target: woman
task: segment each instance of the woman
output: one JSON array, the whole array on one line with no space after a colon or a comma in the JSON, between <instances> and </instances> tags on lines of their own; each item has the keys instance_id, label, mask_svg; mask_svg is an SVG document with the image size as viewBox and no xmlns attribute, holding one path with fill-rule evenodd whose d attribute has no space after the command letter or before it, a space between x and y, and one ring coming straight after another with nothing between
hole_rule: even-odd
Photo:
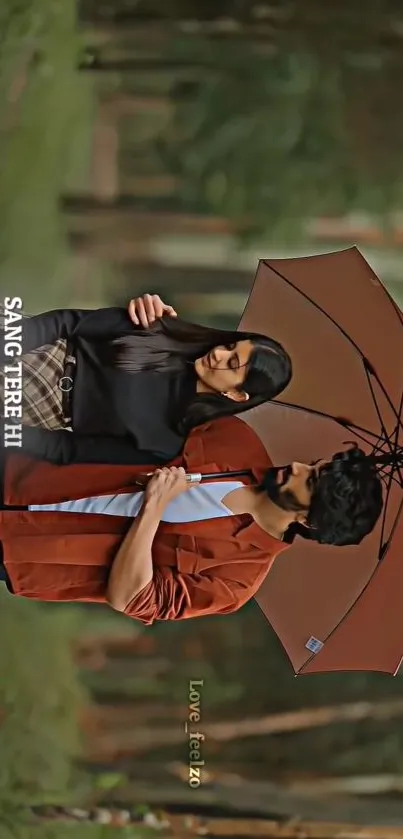
<instances>
[{"instance_id":1,"label":"woman","mask_svg":"<svg viewBox=\"0 0 403 839\"><path fill-rule=\"evenodd\" d=\"M59 464L79 463L150 464L170 461L180 453L190 429L209 420L240 412L274 398L288 385L292 374L291 360L282 346L272 339L259 335L213 329L184 322L178 319L175 311L156 296L145 295L130 302L128 311L122 308L92 310L58 310L24 319L23 336L24 403L23 408L23 451L39 458Z\"/></svg>"}]
</instances>

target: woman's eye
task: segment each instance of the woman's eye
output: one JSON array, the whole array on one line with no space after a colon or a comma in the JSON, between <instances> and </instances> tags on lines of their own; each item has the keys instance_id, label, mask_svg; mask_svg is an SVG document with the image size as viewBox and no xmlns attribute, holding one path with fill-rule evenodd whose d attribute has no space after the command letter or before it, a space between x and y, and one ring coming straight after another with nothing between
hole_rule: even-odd
<instances>
[{"instance_id":1,"label":"woman's eye","mask_svg":"<svg viewBox=\"0 0 403 839\"><path fill-rule=\"evenodd\" d=\"M227 350L231 351L235 349L236 344L234 343L229 343L224 345Z\"/></svg>"}]
</instances>

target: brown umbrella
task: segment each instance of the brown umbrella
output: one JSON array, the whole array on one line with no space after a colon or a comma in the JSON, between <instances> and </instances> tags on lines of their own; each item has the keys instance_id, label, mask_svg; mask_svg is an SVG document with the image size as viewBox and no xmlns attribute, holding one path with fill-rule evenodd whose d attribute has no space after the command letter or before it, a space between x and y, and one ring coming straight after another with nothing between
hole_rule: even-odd
<instances>
[{"instance_id":1,"label":"brown umbrella","mask_svg":"<svg viewBox=\"0 0 403 839\"><path fill-rule=\"evenodd\" d=\"M238 328L270 335L284 344L293 358L294 372L292 382L276 401L240 415L256 430L276 466L296 461L308 462L333 456L348 441L355 441L369 454L383 456L390 466L385 475L385 511L375 530L357 547L327 547L297 538L291 548L279 557L255 599L283 644L296 673L360 670L396 673L403 657L403 459L398 463L403 454L403 316L356 247L342 251L308 258L260 260L254 285Z\"/></svg>"}]
</instances>

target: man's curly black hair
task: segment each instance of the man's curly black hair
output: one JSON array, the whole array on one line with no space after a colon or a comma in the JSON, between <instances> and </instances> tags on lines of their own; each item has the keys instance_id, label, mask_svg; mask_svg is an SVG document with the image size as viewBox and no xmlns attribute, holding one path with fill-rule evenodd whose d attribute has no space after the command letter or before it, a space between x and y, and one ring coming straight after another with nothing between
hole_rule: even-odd
<instances>
[{"instance_id":1,"label":"man's curly black hair","mask_svg":"<svg viewBox=\"0 0 403 839\"><path fill-rule=\"evenodd\" d=\"M307 518L307 523L312 539L322 544L342 546L359 544L374 528L382 511L383 504L382 483L373 463L357 445L344 451L336 453L330 462L321 468L313 494Z\"/></svg>"}]
</instances>

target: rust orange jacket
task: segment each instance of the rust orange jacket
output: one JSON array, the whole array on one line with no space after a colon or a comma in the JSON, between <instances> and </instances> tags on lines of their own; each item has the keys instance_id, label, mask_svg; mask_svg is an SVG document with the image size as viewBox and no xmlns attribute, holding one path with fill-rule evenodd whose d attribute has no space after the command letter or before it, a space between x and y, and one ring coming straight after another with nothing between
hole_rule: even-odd
<instances>
[{"instance_id":1,"label":"rust orange jacket","mask_svg":"<svg viewBox=\"0 0 403 839\"><path fill-rule=\"evenodd\" d=\"M178 524L160 524L153 545L154 579L127 605L126 614L146 624L159 620L175 620L236 611L256 593L276 557L287 546L266 533L248 516L232 515L224 518ZM3 544L4 562L14 594L43 601L105 602L106 585L110 567L123 538L131 523L131 519L108 515L19 511L0 512L0 538ZM133 481L146 467L89 465L57 466L12 454L7 460L4 497L7 505L43 504L111 493L136 491ZM257 435L240 418L228 417L200 426L189 435L181 456L173 463L191 471L205 473L250 469L258 482L271 463Z\"/></svg>"}]
</instances>

